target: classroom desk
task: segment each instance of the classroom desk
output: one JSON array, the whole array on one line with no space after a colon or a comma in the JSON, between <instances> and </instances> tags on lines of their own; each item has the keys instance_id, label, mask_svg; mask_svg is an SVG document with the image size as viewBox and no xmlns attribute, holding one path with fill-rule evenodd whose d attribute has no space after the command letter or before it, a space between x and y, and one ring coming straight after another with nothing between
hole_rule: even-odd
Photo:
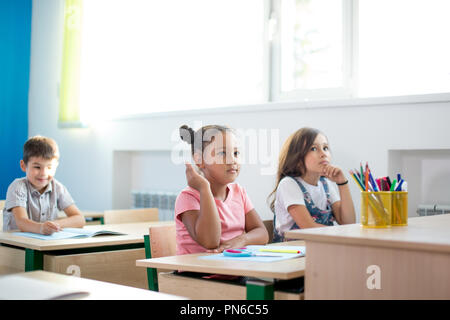
<instances>
[{"instance_id":1,"label":"classroom desk","mask_svg":"<svg viewBox=\"0 0 450 320\"><path fill-rule=\"evenodd\" d=\"M141 267L188 271L193 272L253 277L258 278L286 280L298 278L304 276L305 264L305 257L298 258L274 262L258 262L231 260L231 261L198 259L199 256L210 255L210 253L201 253L197 254L191 254L148 259L137 260L136 265ZM260 299L265 298L274 299L301 299L304 294L289 295L281 292L273 291L273 283L270 281L248 281L246 288L242 286L220 284L220 282L215 282L211 284L211 281L195 278L188 278L171 273L159 273L158 277L159 291L168 293L175 292L179 295L185 295L191 298L198 299L245 299ZM272 245L293 245L300 246L304 245L304 241L292 241Z\"/></svg>"},{"instance_id":2,"label":"classroom desk","mask_svg":"<svg viewBox=\"0 0 450 320\"><path fill-rule=\"evenodd\" d=\"M54 273L43 271L31 271L33 272L20 273L12 275L0 276L0 299L10 299L19 300L23 299L30 300L54 299L85 300L174 300L187 299L182 297L141 289L134 288L115 284Z\"/></svg>"},{"instance_id":3,"label":"classroom desk","mask_svg":"<svg viewBox=\"0 0 450 320\"><path fill-rule=\"evenodd\" d=\"M104 213L102 210L101 212L97 211L81 211L85 218L87 224L104 224Z\"/></svg>"},{"instance_id":4,"label":"classroom desk","mask_svg":"<svg viewBox=\"0 0 450 320\"><path fill-rule=\"evenodd\" d=\"M410 218L407 226L378 229L363 228L360 224L356 224L291 231L285 235L290 238L305 239L306 246L305 299L450 299L450 214Z\"/></svg>"},{"instance_id":5,"label":"classroom desk","mask_svg":"<svg viewBox=\"0 0 450 320\"><path fill-rule=\"evenodd\" d=\"M146 272L135 266L135 260L145 257L144 236L148 234L150 225L167 224L174 224L173 220L157 222L148 222L102 225L95 225L85 226L85 229L94 230L106 230L122 232L127 235L100 236L79 239L43 240L28 238L14 235L13 231L0 233L0 273L12 273L37 270L43 270L66 274L79 274L84 278L106 281L141 288L148 288Z\"/></svg>"}]
</instances>

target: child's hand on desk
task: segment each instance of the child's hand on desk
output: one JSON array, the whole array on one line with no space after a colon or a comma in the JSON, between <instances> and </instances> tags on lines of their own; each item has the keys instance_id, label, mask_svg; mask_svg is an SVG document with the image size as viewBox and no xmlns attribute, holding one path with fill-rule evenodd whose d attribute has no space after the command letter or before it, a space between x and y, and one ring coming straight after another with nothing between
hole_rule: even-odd
<instances>
[{"instance_id":1,"label":"child's hand on desk","mask_svg":"<svg viewBox=\"0 0 450 320\"><path fill-rule=\"evenodd\" d=\"M186 176L187 182L190 187L195 189L200 192L202 190L207 190L204 188L209 188L210 186L209 181L194 169L192 165L188 163L186 163Z\"/></svg>"},{"instance_id":2,"label":"child's hand on desk","mask_svg":"<svg viewBox=\"0 0 450 320\"><path fill-rule=\"evenodd\" d=\"M61 228L58 223L51 221L47 221L42 224L41 223L40 233L45 235L49 235L53 234L53 233L61 230Z\"/></svg>"},{"instance_id":3,"label":"child's hand on desk","mask_svg":"<svg viewBox=\"0 0 450 320\"><path fill-rule=\"evenodd\" d=\"M232 239L222 242L218 248L209 250L206 252L215 253L220 253L227 249L233 249L245 247L247 244L243 235L241 235Z\"/></svg>"},{"instance_id":4,"label":"child's hand on desk","mask_svg":"<svg viewBox=\"0 0 450 320\"><path fill-rule=\"evenodd\" d=\"M337 183L343 183L347 180L342 170L338 167L328 164L324 166L322 174L331 181Z\"/></svg>"}]
</instances>

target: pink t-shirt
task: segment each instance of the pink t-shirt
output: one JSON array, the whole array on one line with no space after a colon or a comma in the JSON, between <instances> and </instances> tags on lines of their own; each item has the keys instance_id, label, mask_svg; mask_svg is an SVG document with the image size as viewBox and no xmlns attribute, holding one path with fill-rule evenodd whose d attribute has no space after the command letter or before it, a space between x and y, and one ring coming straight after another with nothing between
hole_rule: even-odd
<instances>
[{"instance_id":1,"label":"pink t-shirt","mask_svg":"<svg viewBox=\"0 0 450 320\"><path fill-rule=\"evenodd\" d=\"M231 239L241 234L245 231L245 214L252 210L253 206L244 189L236 183L227 184L229 191L225 201L215 200L221 223L221 227L222 233L221 238L221 242ZM190 235L181 219L181 214L187 211L194 210L200 210L200 193L196 190L190 187L186 187L177 197L175 205L175 213L177 252L178 255L193 253L205 252L207 249L198 244Z\"/></svg>"}]
</instances>

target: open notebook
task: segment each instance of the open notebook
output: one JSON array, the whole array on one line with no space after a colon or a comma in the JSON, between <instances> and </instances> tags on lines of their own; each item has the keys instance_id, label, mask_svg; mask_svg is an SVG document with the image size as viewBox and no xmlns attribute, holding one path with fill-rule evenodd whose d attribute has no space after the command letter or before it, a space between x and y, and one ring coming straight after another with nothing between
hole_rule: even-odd
<instances>
[{"instance_id":1,"label":"open notebook","mask_svg":"<svg viewBox=\"0 0 450 320\"><path fill-rule=\"evenodd\" d=\"M80 228L64 228L62 231L56 232L50 235L44 235L35 233L25 232L14 232L13 234L15 235L44 240L54 240L76 238L81 238L92 237L102 235L126 235L123 233L118 232L103 230L97 231Z\"/></svg>"},{"instance_id":2,"label":"open notebook","mask_svg":"<svg viewBox=\"0 0 450 320\"><path fill-rule=\"evenodd\" d=\"M255 254L254 256L246 257L238 257L226 256L222 253L214 255L200 256L199 259L214 260L235 260L242 261L265 262L272 262L286 260L300 257L305 256L306 250L306 246L294 246L254 245L246 245L246 250L251 252ZM291 251L292 250L298 251L298 253L274 252L263 252L267 249L272 250L276 250L280 251L287 250Z\"/></svg>"}]
</instances>

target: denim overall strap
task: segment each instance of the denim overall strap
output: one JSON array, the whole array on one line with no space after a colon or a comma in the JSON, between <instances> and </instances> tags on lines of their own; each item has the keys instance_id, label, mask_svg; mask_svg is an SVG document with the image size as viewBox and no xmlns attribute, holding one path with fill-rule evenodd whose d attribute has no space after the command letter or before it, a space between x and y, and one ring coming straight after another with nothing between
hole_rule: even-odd
<instances>
[{"instance_id":1,"label":"denim overall strap","mask_svg":"<svg viewBox=\"0 0 450 320\"><path fill-rule=\"evenodd\" d=\"M316 223L322 224L330 226L334 224L332 222L336 220L332 211L329 189L328 185L324 177L320 177L320 181L323 185L326 194L327 200L327 208L324 210L319 209L314 203L309 193L300 181L293 177L291 177L298 185L303 192L305 205L307 207L308 211L313 218ZM274 225L273 242L281 242L285 240L283 235L278 232L275 228L276 222L276 215L274 218ZM294 221L294 223L290 230L296 229L300 229L298 225Z\"/></svg>"},{"instance_id":2,"label":"denim overall strap","mask_svg":"<svg viewBox=\"0 0 450 320\"><path fill-rule=\"evenodd\" d=\"M322 182L327 199L327 208L330 207L331 207L331 200L329 189L329 187L326 181L325 177L320 177L320 181Z\"/></svg>"},{"instance_id":3,"label":"denim overall strap","mask_svg":"<svg viewBox=\"0 0 450 320\"><path fill-rule=\"evenodd\" d=\"M319 209L314 203L309 193L306 189L301 182L296 179L294 179L302 190L304 195L305 204L309 212L315 221L317 223L326 225L331 226L335 220L334 213L333 215L331 204L329 189L328 185L324 177L320 177L320 181L323 185L324 189L327 199L327 208L324 210Z\"/></svg>"}]
</instances>

